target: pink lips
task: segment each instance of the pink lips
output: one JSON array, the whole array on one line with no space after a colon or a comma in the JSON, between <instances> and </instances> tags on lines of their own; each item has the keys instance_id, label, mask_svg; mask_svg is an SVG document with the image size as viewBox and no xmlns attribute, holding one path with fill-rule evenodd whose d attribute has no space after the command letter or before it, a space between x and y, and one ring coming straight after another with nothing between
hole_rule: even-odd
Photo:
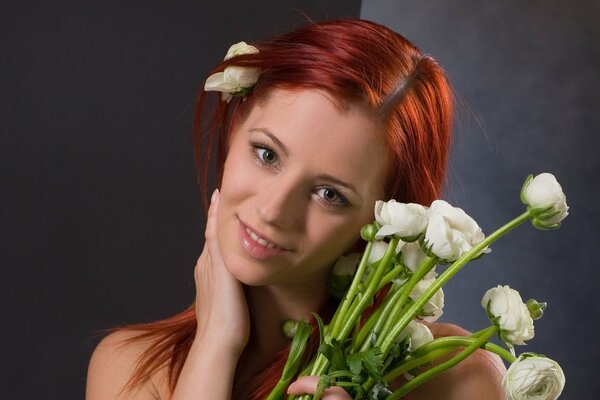
<instances>
[{"instance_id":1,"label":"pink lips","mask_svg":"<svg viewBox=\"0 0 600 400\"><path fill-rule=\"evenodd\" d=\"M261 237L240 221L239 228L239 237L242 248L251 256L258 259L265 259L282 254L286 250L271 243Z\"/></svg>"}]
</instances>

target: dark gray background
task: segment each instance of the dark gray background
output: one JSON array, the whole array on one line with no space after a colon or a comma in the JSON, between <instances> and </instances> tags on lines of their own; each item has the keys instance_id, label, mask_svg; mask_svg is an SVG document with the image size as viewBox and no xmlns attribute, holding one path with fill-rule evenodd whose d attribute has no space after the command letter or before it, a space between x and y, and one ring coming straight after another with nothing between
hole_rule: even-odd
<instances>
[{"instance_id":1,"label":"dark gray background","mask_svg":"<svg viewBox=\"0 0 600 400\"><path fill-rule=\"evenodd\" d=\"M302 12L313 18L359 15L359 1L301 1L212 3L195 1L159 2L4 2L0 16L0 130L2 137L0 149L0 246L3 264L0 292L0 337L4 352L0 372L4 398L82 398L87 361L101 330L117 325L163 318L185 307L193 298L192 268L201 249L203 229L190 144L191 106L209 68L222 57L228 45L240 40L254 40L286 30L305 21ZM598 192L597 178L598 86L598 5L591 2L513 2L441 1L437 2L363 1L362 17L379 21L401 32L444 64L466 105L455 142L448 198L474 216L487 232L521 211L517 192L526 174L547 170L556 173L567 194L572 213L558 232L540 232L526 225L494 246L494 253L466 269L446 290L448 306L444 318L475 330L486 323L478 304L485 289L500 282L512 285L526 296L549 300L548 314L537 323L537 336L526 349L543 352L561 362L569 379L563 398L592 399L598 390L598 346L594 343L599 308L594 300L597 276L592 244L598 237L593 228L599 221L594 201Z\"/></svg>"},{"instance_id":2,"label":"dark gray background","mask_svg":"<svg viewBox=\"0 0 600 400\"><path fill-rule=\"evenodd\" d=\"M0 293L0 376L2 399L83 399L87 363L101 331L118 325L164 318L187 307L194 299L193 270L204 236L191 147L191 111L197 93L211 67L222 59L229 45L241 40L254 41L306 23L306 16L316 19L359 15L360 1L313 0L277 1L187 1L7 1L0 9L0 131L3 139L0 148L0 211L2 270Z\"/></svg>"},{"instance_id":3,"label":"dark gray background","mask_svg":"<svg viewBox=\"0 0 600 400\"><path fill-rule=\"evenodd\" d=\"M445 67L464 105L460 124L456 127L447 199L466 210L489 233L523 211L519 198L520 187L528 173L553 172L563 186L571 212L558 231L540 232L530 225L521 227L495 244L490 255L467 266L446 288L446 307L443 320L458 323L471 330L483 328L487 322L484 311L479 305L484 291L498 284L507 284L520 291L523 297L544 300L549 303L546 315L536 323L536 337L526 346L517 348L517 352L530 351L542 353L560 362L568 379L562 399L597 399L600 392L600 346L598 342L600 308L596 299L598 290L597 227L600 222L597 197L600 193L598 152L600 148L600 1L492 1L452 0L424 2L393 0L362 0L361 17L382 23L401 33L427 53L431 54Z\"/></svg>"}]
</instances>

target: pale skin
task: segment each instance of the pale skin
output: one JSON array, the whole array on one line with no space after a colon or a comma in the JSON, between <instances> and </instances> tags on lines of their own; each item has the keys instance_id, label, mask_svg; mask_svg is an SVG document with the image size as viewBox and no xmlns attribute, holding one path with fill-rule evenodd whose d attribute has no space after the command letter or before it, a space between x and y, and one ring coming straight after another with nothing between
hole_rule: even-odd
<instances>
[{"instance_id":1,"label":"pale skin","mask_svg":"<svg viewBox=\"0 0 600 400\"><path fill-rule=\"evenodd\" d=\"M283 320L305 318L325 301L327 274L332 263L356 242L360 228L373 220L373 204L384 196L382 179L387 169L386 148L376 137L376 129L367 115L359 107L342 108L326 93L315 90L286 91L274 90L266 100L256 105L234 131L230 142L220 190L213 194L207 220L205 245L195 268L197 333L173 394L173 400L198 399L231 399L233 382L243 382L260 372L266 363L289 342L280 332ZM138 357L149 344L141 343L119 346L132 333L116 332L103 340L94 353L89 366L86 399L91 400L126 399L169 399L165 369L158 370L151 379L130 391L121 390L130 377ZM505 368L498 359L478 351L474 357L412 392L408 399L470 400L504 399L499 383ZM290 386L290 394L315 393L316 377L303 377ZM433 334L442 336L468 333L455 325L431 324ZM346 400L351 398L342 388L329 388L323 400ZM247 398L249 394L243 388L234 394L239 398Z\"/></svg>"}]
</instances>

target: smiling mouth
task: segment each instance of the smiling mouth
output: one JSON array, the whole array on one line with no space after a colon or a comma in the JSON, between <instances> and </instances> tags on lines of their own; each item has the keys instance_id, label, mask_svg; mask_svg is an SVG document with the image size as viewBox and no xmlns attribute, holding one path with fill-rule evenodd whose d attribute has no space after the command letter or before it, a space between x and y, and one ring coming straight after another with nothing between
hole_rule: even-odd
<instances>
[{"instance_id":1,"label":"smiling mouth","mask_svg":"<svg viewBox=\"0 0 600 400\"><path fill-rule=\"evenodd\" d=\"M260 245L269 249L274 249L279 247L272 243L271 243L264 239L260 237L255 233L247 227L245 227L246 231L251 238L257 243Z\"/></svg>"}]
</instances>

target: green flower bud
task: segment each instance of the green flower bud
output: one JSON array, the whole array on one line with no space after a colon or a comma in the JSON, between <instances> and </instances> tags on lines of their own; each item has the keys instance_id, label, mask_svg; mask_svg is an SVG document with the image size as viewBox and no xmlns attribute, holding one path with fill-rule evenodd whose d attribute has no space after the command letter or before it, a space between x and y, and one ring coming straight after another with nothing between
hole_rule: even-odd
<instances>
[{"instance_id":1,"label":"green flower bud","mask_svg":"<svg viewBox=\"0 0 600 400\"><path fill-rule=\"evenodd\" d=\"M527 300L526 305L529 311L532 318L532 319L536 320L540 319L543 315L544 311L547 306L547 302L539 302L534 299L531 299Z\"/></svg>"},{"instance_id":2,"label":"green flower bud","mask_svg":"<svg viewBox=\"0 0 600 400\"><path fill-rule=\"evenodd\" d=\"M361 230L361 238L366 241L371 241L375 240L375 236L378 230L378 228L373 224L366 224Z\"/></svg>"},{"instance_id":3,"label":"green flower bud","mask_svg":"<svg viewBox=\"0 0 600 400\"><path fill-rule=\"evenodd\" d=\"M298 328L299 322L300 321L292 320L287 320L283 323L282 328L283 335L290 339L292 339L294 336Z\"/></svg>"}]
</instances>

